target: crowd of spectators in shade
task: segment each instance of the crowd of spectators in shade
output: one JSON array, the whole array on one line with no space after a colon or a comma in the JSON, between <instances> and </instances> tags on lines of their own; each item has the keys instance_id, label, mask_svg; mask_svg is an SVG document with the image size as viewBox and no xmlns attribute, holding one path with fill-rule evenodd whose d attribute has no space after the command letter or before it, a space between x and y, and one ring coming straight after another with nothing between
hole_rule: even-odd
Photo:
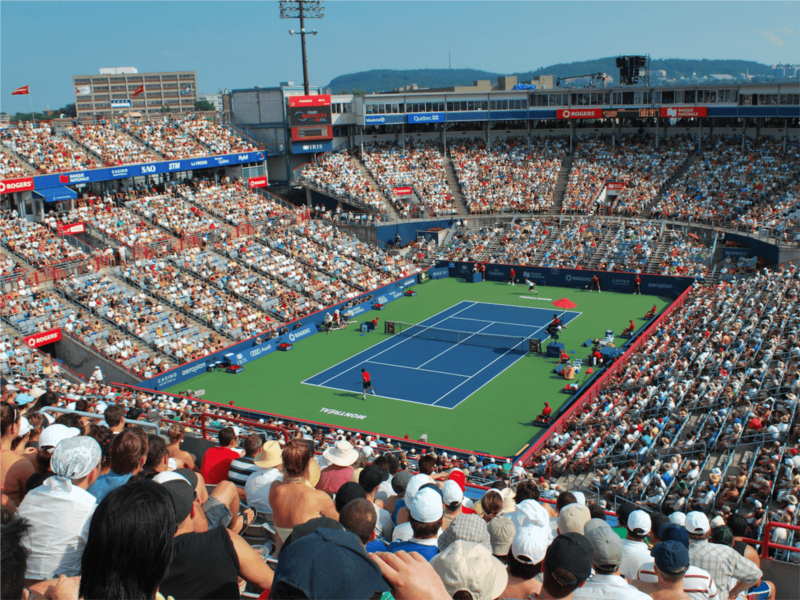
<instances>
[{"instance_id":1,"label":"crowd of spectators in shade","mask_svg":"<svg viewBox=\"0 0 800 600\"><path fill-rule=\"evenodd\" d=\"M625 216L641 215L656 199L663 187L685 162L694 149L692 140L688 137L676 136L660 140L658 150L655 146L655 139L648 134L623 135L615 142L609 134L581 137L577 144L569 181L564 198L563 211L571 213L606 213ZM601 205L598 198L607 181L624 182L624 187L616 197L610 196Z\"/></svg>"},{"instance_id":2,"label":"crowd of spectators in shade","mask_svg":"<svg viewBox=\"0 0 800 600\"><path fill-rule=\"evenodd\" d=\"M535 213L544 212L552 206L554 191L568 142L562 137L531 140L530 145L524 138L513 137L495 140L488 149L485 140L477 139L452 140L448 142L448 151L465 197L470 214L492 214L512 212Z\"/></svg>"},{"instance_id":3,"label":"crowd of spectators in shade","mask_svg":"<svg viewBox=\"0 0 800 600\"><path fill-rule=\"evenodd\" d=\"M407 219L411 212L424 211L425 216L431 217L457 215L458 209L448 184L441 147L437 142L408 140L404 148L389 142L372 142L364 146L362 160L376 181L382 186L382 190L386 197L392 198L396 187L412 187L422 206L408 206L408 202L401 200L395 200L395 206Z\"/></svg>"},{"instance_id":4,"label":"crowd of spectators in shade","mask_svg":"<svg viewBox=\"0 0 800 600\"><path fill-rule=\"evenodd\" d=\"M209 155L209 149L198 141L186 130L181 127L179 122L167 117L161 120L142 121L134 119L120 119L120 125L126 132L139 140L150 149L162 156L164 160L170 160L194 158Z\"/></svg>"},{"instance_id":5,"label":"crowd of spectators in shade","mask_svg":"<svg viewBox=\"0 0 800 600\"><path fill-rule=\"evenodd\" d=\"M219 155L250 152L256 150L255 145L237 134L232 130L211 119L205 119L190 115L179 121L178 125L182 130L186 131L209 148L213 154Z\"/></svg>"},{"instance_id":6,"label":"crowd of spectators in shade","mask_svg":"<svg viewBox=\"0 0 800 600\"><path fill-rule=\"evenodd\" d=\"M385 200L380 191L374 189L370 182L361 172L359 166L350 151L329 152L316 162L305 165L299 175L300 179L309 182L317 187L342 197L351 198L371 209L381 213L387 213ZM387 196L392 197L390 189Z\"/></svg>"},{"instance_id":7,"label":"crowd of spectators in shade","mask_svg":"<svg viewBox=\"0 0 800 600\"><path fill-rule=\"evenodd\" d=\"M717 225L739 225L750 231L755 231L776 212L780 213L797 201L800 183L800 147L795 143L790 143L785 154L781 142L766 138L747 140L743 150L741 138L716 136L711 139L703 139L703 152L653 208L651 216L655 217L707 223Z\"/></svg>"},{"instance_id":8,"label":"crowd of spectators in shade","mask_svg":"<svg viewBox=\"0 0 800 600\"><path fill-rule=\"evenodd\" d=\"M0 142L28 162L33 169L39 174L54 173L98 168L103 166L98 158L88 152L83 148L72 142L66 137L57 133L55 127L49 123L27 123L14 127L9 127L0 131Z\"/></svg>"},{"instance_id":9,"label":"crowd of spectators in shade","mask_svg":"<svg viewBox=\"0 0 800 600\"><path fill-rule=\"evenodd\" d=\"M263 195L255 191L248 190L242 181L231 181L229 177L225 177L220 183L216 184L209 180L192 181L188 184L179 186L177 191L179 195L188 201L198 205L218 218L231 225L237 225L257 222L287 213L291 210L272 197Z\"/></svg>"}]
</instances>

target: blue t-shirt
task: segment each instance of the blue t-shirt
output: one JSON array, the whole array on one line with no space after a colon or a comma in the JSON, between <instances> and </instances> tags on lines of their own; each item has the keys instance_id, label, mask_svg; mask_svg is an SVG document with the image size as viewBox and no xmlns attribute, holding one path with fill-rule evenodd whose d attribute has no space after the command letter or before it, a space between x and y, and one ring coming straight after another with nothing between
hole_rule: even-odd
<instances>
[{"instance_id":1,"label":"blue t-shirt","mask_svg":"<svg viewBox=\"0 0 800 600\"><path fill-rule=\"evenodd\" d=\"M392 542L386 549L387 552L395 553L400 551L404 551L409 553L414 551L420 553L426 560L430 561L439 551L437 545L426 545L417 543L410 540L408 541L400 541Z\"/></svg>"},{"instance_id":2,"label":"blue t-shirt","mask_svg":"<svg viewBox=\"0 0 800 600\"><path fill-rule=\"evenodd\" d=\"M376 552L385 552L387 548L385 543L380 540L376 539L366 544L365 548L367 553Z\"/></svg>"},{"instance_id":3,"label":"blue t-shirt","mask_svg":"<svg viewBox=\"0 0 800 600\"><path fill-rule=\"evenodd\" d=\"M398 498L395 504L392 515L392 521L396 527L400 509L407 506L403 498Z\"/></svg>"},{"instance_id":4,"label":"blue t-shirt","mask_svg":"<svg viewBox=\"0 0 800 600\"><path fill-rule=\"evenodd\" d=\"M111 470L108 474L101 475L94 484L86 490L95 497L98 504L113 490L127 483L132 476L132 473L124 475L120 475Z\"/></svg>"}]
</instances>

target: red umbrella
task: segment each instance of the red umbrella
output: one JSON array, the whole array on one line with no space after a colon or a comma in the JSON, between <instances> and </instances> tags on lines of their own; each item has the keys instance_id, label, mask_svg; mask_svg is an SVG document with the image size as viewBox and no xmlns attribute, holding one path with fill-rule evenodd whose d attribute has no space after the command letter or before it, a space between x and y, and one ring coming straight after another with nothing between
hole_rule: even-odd
<instances>
[{"instance_id":1,"label":"red umbrella","mask_svg":"<svg viewBox=\"0 0 800 600\"><path fill-rule=\"evenodd\" d=\"M567 298L563 298L551 303L556 307L564 309L571 309L576 307L577 305L573 302Z\"/></svg>"}]
</instances>

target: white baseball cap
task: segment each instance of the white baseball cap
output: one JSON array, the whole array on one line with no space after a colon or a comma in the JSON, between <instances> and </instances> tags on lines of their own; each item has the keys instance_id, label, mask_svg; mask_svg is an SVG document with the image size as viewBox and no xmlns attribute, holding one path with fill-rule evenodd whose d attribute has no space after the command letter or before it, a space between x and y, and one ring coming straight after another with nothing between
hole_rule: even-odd
<instances>
[{"instance_id":1,"label":"white baseball cap","mask_svg":"<svg viewBox=\"0 0 800 600\"><path fill-rule=\"evenodd\" d=\"M686 514L679 511L677 511L670 514L668 518L671 523L681 525L679 526L684 526L686 521Z\"/></svg>"},{"instance_id":2,"label":"white baseball cap","mask_svg":"<svg viewBox=\"0 0 800 600\"><path fill-rule=\"evenodd\" d=\"M725 525L725 521L723 517L720 515L718 515L712 519L710 523L711 527L715 528L718 527L723 526Z\"/></svg>"},{"instance_id":3,"label":"white baseball cap","mask_svg":"<svg viewBox=\"0 0 800 600\"><path fill-rule=\"evenodd\" d=\"M640 510L637 510L630 513L627 520L627 529L632 532L638 535L646 535L651 532L652 524L650 516L644 511Z\"/></svg>"},{"instance_id":4,"label":"white baseball cap","mask_svg":"<svg viewBox=\"0 0 800 600\"><path fill-rule=\"evenodd\" d=\"M450 505L456 502L460 504L463 500L463 493L457 482L453 480L449 480L444 483L442 490L444 505Z\"/></svg>"},{"instance_id":5,"label":"white baseball cap","mask_svg":"<svg viewBox=\"0 0 800 600\"><path fill-rule=\"evenodd\" d=\"M517 532L512 542L511 549L513 556L520 562L527 564L537 564L543 561L548 547L549 539L549 531L544 528L531 525L526 525Z\"/></svg>"},{"instance_id":6,"label":"white baseball cap","mask_svg":"<svg viewBox=\"0 0 800 600\"><path fill-rule=\"evenodd\" d=\"M573 494L576 499L578 504L582 506L586 506L586 501L585 496L583 492L573 492Z\"/></svg>"},{"instance_id":7,"label":"white baseball cap","mask_svg":"<svg viewBox=\"0 0 800 600\"><path fill-rule=\"evenodd\" d=\"M80 430L78 428L68 427L62 424L54 424L45 428L42 432L39 439L39 447L42 448L49 446L56 447L61 440L80 435Z\"/></svg>"},{"instance_id":8,"label":"white baseball cap","mask_svg":"<svg viewBox=\"0 0 800 600\"><path fill-rule=\"evenodd\" d=\"M420 472L419 474L412 476L406 487L405 498L406 505L409 505L420 488L424 485L431 482L430 477Z\"/></svg>"},{"instance_id":9,"label":"white baseball cap","mask_svg":"<svg viewBox=\"0 0 800 600\"><path fill-rule=\"evenodd\" d=\"M443 517L443 509L442 498L437 491L427 488L418 492L414 497L410 505L410 513L412 518L421 523L432 523L437 521Z\"/></svg>"},{"instance_id":10,"label":"white baseball cap","mask_svg":"<svg viewBox=\"0 0 800 600\"><path fill-rule=\"evenodd\" d=\"M705 533L710 530L710 524L708 518L704 513L697 511L693 511L686 515L685 527L688 532L694 534Z\"/></svg>"}]
</instances>

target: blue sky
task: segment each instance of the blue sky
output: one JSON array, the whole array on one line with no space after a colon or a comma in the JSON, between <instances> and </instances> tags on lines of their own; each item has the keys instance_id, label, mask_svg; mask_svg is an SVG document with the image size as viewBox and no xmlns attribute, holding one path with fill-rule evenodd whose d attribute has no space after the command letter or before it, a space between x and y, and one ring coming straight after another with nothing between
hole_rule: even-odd
<instances>
[{"instance_id":1,"label":"blue sky","mask_svg":"<svg viewBox=\"0 0 800 600\"><path fill-rule=\"evenodd\" d=\"M747 59L769 64L779 62L800 63L800 2L523 2L403 1L357 2L327 0L325 18L308 24L321 33L308 39L310 84L324 85L337 75L372 69L445 68L451 51L453 67L482 69L497 72L525 71L552 64L620 54L648 53L655 58ZM73 101L71 76L97 73L101 66L134 66L143 71L197 70L200 93L215 93L221 88L272 86L287 80L302 83L299 37L287 34L298 22L279 19L278 1L225 2L205 1L157 2L138 1L80 2L14 2L0 1L0 110L11 113L30 110L28 97L10 96L12 89L29 84L35 109L56 108Z\"/></svg>"}]
</instances>

